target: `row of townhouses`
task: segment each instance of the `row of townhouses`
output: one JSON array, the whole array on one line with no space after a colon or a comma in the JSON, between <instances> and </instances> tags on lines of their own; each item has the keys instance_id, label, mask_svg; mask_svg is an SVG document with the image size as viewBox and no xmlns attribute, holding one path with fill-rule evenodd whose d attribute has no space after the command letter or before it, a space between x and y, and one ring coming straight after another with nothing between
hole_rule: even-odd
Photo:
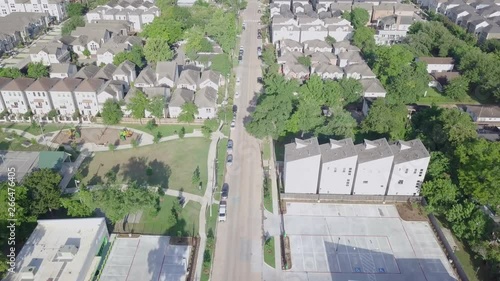
<instances>
[{"instance_id":1,"label":"row of townhouses","mask_svg":"<svg viewBox=\"0 0 500 281\"><path fill-rule=\"evenodd\" d=\"M372 195L419 195L421 186L424 180L430 158L430 154L419 139L407 141L399 141L390 145L386 139L366 140L362 143L355 145L351 139L335 140L319 145L317 138L302 140L296 139L294 143L285 145L284 171L283 176L285 193Z\"/></svg>"},{"instance_id":2,"label":"row of townhouses","mask_svg":"<svg viewBox=\"0 0 500 281\"><path fill-rule=\"evenodd\" d=\"M132 31L139 32L142 30L145 25L151 23L154 19L156 17L160 16L160 11L152 2L139 0L131 2L125 0L121 0L117 2L111 2L105 5L97 7L86 14L86 19L89 24L100 20L108 20L127 21L131 23Z\"/></svg>"},{"instance_id":3,"label":"row of townhouses","mask_svg":"<svg viewBox=\"0 0 500 281\"><path fill-rule=\"evenodd\" d=\"M130 113L126 108L126 103L137 93L137 89L130 86L134 81L138 81L140 86L140 79L136 79L135 65L129 61L125 61L117 67L111 64L106 65L102 68L92 65L84 67L78 71L70 64L55 64L50 74L51 78L41 78L37 80L28 78L0 78L0 91L1 95L0 110L7 111L12 114L24 114L30 111L35 115L44 116L54 109L62 116L71 116L77 112L84 116L96 116L100 112L105 101L111 99L119 101L124 100L125 104L122 109L127 117ZM218 89L223 83L222 75L210 70L200 71L192 69L186 69L179 73L178 67L175 62L158 62L155 77L159 82L150 87L143 87L143 92L150 98L160 95L164 97L165 103L164 117L176 118L181 113L181 107L187 102L194 102L198 107L197 118L212 118L216 117ZM151 114L146 112L148 118ZM172 88L176 89L171 93Z\"/></svg>"},{"instance_id":4,"label":"row of townhouses","mask_svg":"<svg viewBox=\"0 0 500 281\"><path fill-rule=\"evenodd\" d=\"M12 50L20 45L29 42L48 28L50 21L49 15L42 13L12 13L4 17L0 17L0 56L6 52Z\"/></svg>"},{"instance_id":5,"label":"row of townhouses","mask_svg":"<svg viewBox=\"0 0 500 281\"><path fill-rule=\"evenodd\" d=\"M440 13L448 17L451 21L465 29L470 33L476 36L480 42L490 39L500 39L500 1L496 0L469 0L465 1L461 0L418 0L418 3L427 8L431 11Z\"/></svg>"},{"instance_id":6,"label":"row of townhouses","mask_svg":"<svg viewBox=\"0 0 500 281\"><path fill-rule=\"evenodd\" d=\"M352 28L349 22L341 18L342 14L350 11L355 8L360 8L366 10L370 16L370 24L374 26L377 31L375 37L376 43L380 45L387 45L400 42L406 36L410 26L417 21L423 21L415 12L417 10L412 5L386 1L382 3L379 1L355 1L357 2L339 0L335 2L331 1L325 1L314 4L308 3L305 1L295 1L291 4L287 1L275 1L270 7L271 16L273 19L272 31L274 41L285 38L292 39L297 41L315 39L323 39L328 35L339 41L350 38L352 32Z\"/></svg>"},{"instance_id":7,"label":"row of townhouses","mask_svg":"<svg viewBox=\"0 0 500 281\"><path fill-rule=\"evenodd\" d=\"M347 41L334 42L333 46L319 39L305 41L302 43L287 39L278 42L276 49L278 50L278 56L277 61L280 66L280 71L286 78L305 80L311 75L318 75L324 79L331 79L336 80L344 78L350 78L359 80L364 89L363 97L385 97L386 91L381 84L373 72L361 57L359 48L352 45ZM309 57L311 62L311 68L305 66L299 62L299 58L305 56Z\"/></svg>"},{"instance_id":8,"label":"row of townhouses","mask_svg":"<svg viewBox=\"0 0 500 281\"><path fill-rule=\"evenodd\" d=\"M62 22L67 16L67 11L66 9L69 2L64 0L0 0L0 17L3 17L13 13L21 13L25 12L32 13L41 13L49 15L57 20L57 22Z\"/></svg>"}]
</instances>

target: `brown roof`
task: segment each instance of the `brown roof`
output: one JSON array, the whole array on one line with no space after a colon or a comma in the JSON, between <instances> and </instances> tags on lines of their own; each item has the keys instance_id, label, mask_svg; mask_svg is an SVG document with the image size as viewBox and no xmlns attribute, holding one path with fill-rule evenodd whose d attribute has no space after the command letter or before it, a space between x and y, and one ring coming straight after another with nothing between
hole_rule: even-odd
<instances>
[{"instance_id":1,"label":"brown roof","mask_svg":"<svg viewBox=\"0 0 500 281\"><path fill-rule=\"evenodd\" d=\"M454 62L453 58L449 57L420 57L419 60L420 61L426 62L428 64L453 64Z\"/></svg>"},{"instance_id":2,"label":"brown roof","mask_svg":"<svg viewBox=\"0 0 500 281\"><path fill-rule=\"evenodd\" d=\"M54 85L58 83L61 79L55 78L51 78L43 77L41 78L40 78L32 84L25 90L28 91L49 91Z\"/></svg>"},{"instance_id":3,"label":"brown roof","mask_svg":"<svg viewBox=\"0 0 500 281\"><path fill-rule=\"evenodd\" d=\"M0 90L7 84L11 81L13 80L10 78L0 77Z\"/></svg>"},{"instance_id":4,"label":"brown roof","mask_svg":"<svg viewBox=\"0 0 500 281\"><path fill-rule=\"evenodd\" d=\"M451 80L460 76L460 73L458 72L435 72L430 74L432 77L433 78L442 85L448 84Z\"/></svg>"},{"instance_id":5,"label":"brown roof","mask_svg":"<svg viewBox=\"0 0 500 281\"><path fill-rule=\"evenodd\" d=\"M97 79L91 78L89 79L85 79L75 90L75 92L96 92L104 83L104 81L100 79Z\"/></svg>"},{"instance_id":6,"label":"brown roof","mask_svg":"<svg viewBox=\"0 0 500 281\"><path fill-rule=\"evenodd\" d=\"M23 91L31 85L35 80L36 79L22 77L20 78L16 78L11 81L2 88L2 90L9 91Z\"/></svg>"},{"instance_id":7,"label":"brown roof","mask_svg":"<svg viewBox=\"0 0 500 281\"><path fill-rule=\"evenodd\" d=\"M467 110L474 113L478 118L499 118L500 116L500 108L499 106L491 105L467 105Z\"/></svg>"},{"instance_id":8,"label":"brown roof","mask_svg":"<svg viewBox=\"0 0 500 281\"><path fill-rule=\"evenodd\" d=\"M82 79L74 78L65 78L61 80L53 87L52 87L51 91L55 91L72 92L82 81Z\"/></svg>"}]
</instances>

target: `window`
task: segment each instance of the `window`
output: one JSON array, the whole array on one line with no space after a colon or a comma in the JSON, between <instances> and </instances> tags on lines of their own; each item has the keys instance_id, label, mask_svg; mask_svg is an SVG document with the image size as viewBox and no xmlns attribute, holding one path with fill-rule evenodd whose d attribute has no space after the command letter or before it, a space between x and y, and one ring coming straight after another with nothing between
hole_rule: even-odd
<instances>
[{"instance_id":1,"label":"window","mask_svg":"<svg viewBox=\"0 0 500 281\"><path fill-rule=\"evenodd\" d=\"M417 169L414 169L414 174L418 173L417 172Z\"/></svg>"},{"instance_id":2,"label":"window","mask_svg":"<svg viewBox=\"0 0 500 281\"><path fill-rule=\"evenodd\" d=\"M363 184L367 184L369 182L367 181L363 181Z\"/></svg>"},{"instance_id":3,"label":"window","mask_svg":"<svg viewBox=\"0 0 500 281\"><path fill-rule=\"evenodd\" d=\"M48 5L47 4L43 4L43 8L46 9L48 9Z\"/></svg>"},{"instance_id":4,"label":"window","mask_svg":"<svg viewBox=\"0 0 500 281\"><path fill-rule=\"evenodd\" d=\"M351 175L352 171L352 168L349 168L348 173L348 175Z\"/></svg>"},{"instance_id":5,"label":"window","mask_svg":"<svg viewBox=\"0 0 500 281\"><path fill-rule=\"evenodd\" d=\"M346 168L343 168L343 171L341 172L345 173L346 172Z\"/></svg>"},{"instance_id":6,"label":"window","mask_svg":"<svg viewBox=\"0 0 500 281\"><path fill-rule=\"evenodd\" d=\"M398 183L399 184L403 184L405 182L403 180L399 180Z\"/></svg>"},{"instance_id":7,"label":"window","mask_svg":"<svg viewBox=\"0 0 500 281\"><path fill-rule=\"evenodd\" d=\"M206 111L207 113L211 113L211 109L209 108L207 108Z\"/></svg>"},{"instance_id":8,"label":"window","mask_svg":"<svg viewBox=\"0 0 500 281\"><path fill-rule=\"evenodd\" d=\"M405 174L408 174L409 169L405 169Z\"/></svg>"},{"instance_id":9,"label":"window","mask_svg":"<svg viewBox=\"0 0 500 281\"><path fill-rule=\"evenodd\" d=\"M337 172L337 168L335 166L334 171L335 172Z\"/></svg>"},{"instance_id":10,"label":"window","mask_svg":"<svg viewBox=\"0 0 500 281\"><path fill-rule=\"evenodd\" d=\"M420 169L419 176L420 177L422 177L423 174L423 170L425 169Z\"/></svg>"},{"instance_id":11,"label":"window","mask_svg":"<svg viewBox=\"0 0 500 281\"><path fill-rule=\"evenodd\" d=\"M6 15L7 13L8 12L4 9L2 9L2 13Z\"/></svg>"}]
</instances>

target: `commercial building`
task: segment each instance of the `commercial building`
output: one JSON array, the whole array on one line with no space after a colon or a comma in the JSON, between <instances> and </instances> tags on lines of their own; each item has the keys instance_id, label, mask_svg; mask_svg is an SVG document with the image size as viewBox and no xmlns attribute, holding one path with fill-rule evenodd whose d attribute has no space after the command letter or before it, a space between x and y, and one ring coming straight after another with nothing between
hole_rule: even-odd
<instances>
[{"instance_id":1,"label":"commercial building","mask_svg":"<svg viewBox=\"0 0 500 281\"><path fill-rule=\"evenodd\" d=\"M15 272L8 275L4 280L7 281L30 280L51 280L80 281L91 280L101 260L100 254L103 247L107 244L109 236L105 220L104 218L84 218L80 219L67 219L39 220L37 226L17 256Z\"/></svg>"},{"instance_id":2,"label":"commercial building","mask_svg":"<svg viewBox=\"0 0 500 281\"><path fill-rule=\"evenodd\" d=\"M389 144L386 139L366 140L360 144L354 145L352 139L332 140L320 146L316 137L305 140L296 139L294 143L285 145L284 173L283 177L285 193L324 194L377 195L403 195L412 196L419 195L421 186L426 173L430 158L429 153L420 140L400 141Z\"/></svg>"}]
</instances>

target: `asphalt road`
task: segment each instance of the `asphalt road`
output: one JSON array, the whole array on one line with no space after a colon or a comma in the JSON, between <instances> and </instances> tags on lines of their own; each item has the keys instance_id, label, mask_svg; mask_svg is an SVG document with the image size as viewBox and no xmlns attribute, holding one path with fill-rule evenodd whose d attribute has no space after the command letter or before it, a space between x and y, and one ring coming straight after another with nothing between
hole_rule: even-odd
<instances>
[{"instance_id":1,"label":"asphalt road","mask_svg":"<svg viewBox=\"0 0 500 281\"><path fill-rule=\"evenodd\" d=\"M240 85L235 86L240 94L239 98L235 99L235 103L238 107L236 126L231 133L231 137L234 141L233 158L233 165L227 168L226 181L229 185L227 221L218 224L215 255L211 280L218 281L236 280L241 281L253 281L262 280L263 255L262 250L262 189L263 173L261 164L260 141L247 134L243 124L250 111L250 101L254 99L256 94L260 89L257 79L261 74L260 61L257 57L257 47L261 45L261 40L257 40L258 23L260 16L257 11L259 4L258 0L250 0L246 9L241 15L246 24L246 28L241 37L241 44L244 48L243 62L237 67L236 72L240 79Z\"/></svg>"}]
</instances>

